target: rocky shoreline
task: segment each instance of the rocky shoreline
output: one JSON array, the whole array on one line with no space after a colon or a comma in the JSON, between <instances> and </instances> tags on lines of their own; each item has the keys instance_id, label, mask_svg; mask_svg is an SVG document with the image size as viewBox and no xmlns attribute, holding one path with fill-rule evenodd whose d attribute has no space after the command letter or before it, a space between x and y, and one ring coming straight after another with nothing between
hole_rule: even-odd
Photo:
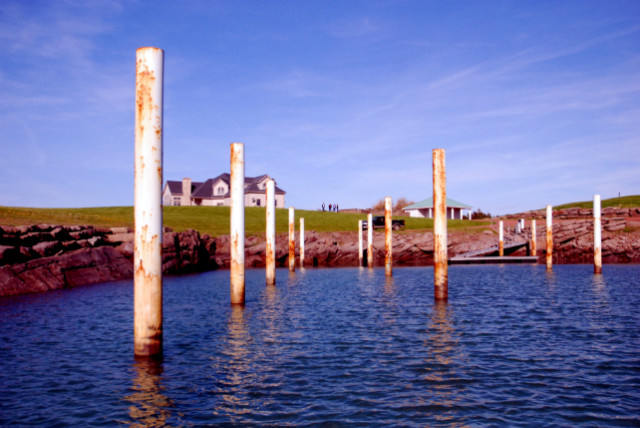
<instances>
[{"instance_id":1,"label":"rocky shoreline","mask_svg":"<svg viewBox=\"0 0 640 428\"><path fill-rule=\"evenodd\" d=\"M28 225L30 226L0 227L0 296L6 296L40 292L102 282L129 279L133 277L133 231L125 228L97 228L89 226ZM229 236L213 238L193 230L178 232L166 230L163 236L163 272L168 275L200 272L229 267ZM640 210L630 209L622 213L611 211L612 216L603 216L602 253L604 263L640 263ZM593 220L558 212L554 217L554 264L591 263L593 259ZM305 265L321 267L358 266L358 232L340 232L322 233L307 231L305 235ZM393 266L424 266L433 264L433 233L425 231L402 231L393 235ZM497 245L497 221L489 228L462 231L450 230L448 236L448 252L451 257ZM264 267L266 245L263 237L246 237L245 263L248 268ZM510 224L512 218L513 227L517 218L533 218L530 213L506 217L505 243L526 240L531 236L528 228L518 235ZM278 267L287 266L288 250L288 236L281 233L276 240L276 263ZM384 266L384 233L377 230L374 234L374 266ZM538 263L544 263L545 226L541 224L537 228Z\"/></svg>"}]
</instances>

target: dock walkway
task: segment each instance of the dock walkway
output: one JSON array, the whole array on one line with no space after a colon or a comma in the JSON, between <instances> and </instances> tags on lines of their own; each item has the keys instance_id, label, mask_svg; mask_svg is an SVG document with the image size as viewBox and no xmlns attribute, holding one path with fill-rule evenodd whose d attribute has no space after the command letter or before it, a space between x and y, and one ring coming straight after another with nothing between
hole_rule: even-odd
<instances>
[{"instance_id":1,"label":"dock walkway","mask_svg":"<svg viewBox=\"0 0 640 428\"><path fill-rule=\"evenodd\" d=\"M537 263L538 257L536 256L508 256L520 249L529 245L527 241L517 241L504 246L504 252L505 256L499 256L499 248L497 245L480 250L478 250L462 254L458 256L450 258L448 261L449 264L477 264L500 263Z\"/></svg>"}]
</instances>

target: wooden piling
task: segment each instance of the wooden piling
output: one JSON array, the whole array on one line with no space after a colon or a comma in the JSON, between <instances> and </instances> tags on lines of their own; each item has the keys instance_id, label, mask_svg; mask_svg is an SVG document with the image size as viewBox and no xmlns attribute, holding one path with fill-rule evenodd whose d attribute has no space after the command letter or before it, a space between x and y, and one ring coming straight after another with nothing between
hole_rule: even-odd
<instances>
[{"instance_id":1,"label":"wooden piling","mask_svg":"<svg viewBox=\"0 0 640 428\"><path fill-rule=\"evenodd\" d=\"M363 238L362 225L363 221L359 219L358 224L358 266L363 266Z\"/></svg>"},{"instance_id":2,"label":"wooden piling","mask_svg":"<svg viewBox=\"0 0 640 428\"><path fill-rule=\"evenodd\" d=\"M367 264L368 268L373 268L373 230L372 217L373 219L372 213L368 213L367 220L368 229L367 230Z\"/></svg>"},{"instance_id":3,"label":"wooden piling","mask_svg":"<svg viewBox=\"0 0 640 428\"><path fill-rule=\"evenodd\" d=\"M289 269L290 273L295 271L295 223L294 225L295 218L295 214L294 207L289 207L289 243L288 247L289 251Z\"/></svg>"},{"instance_id":4,"label":"wooden piling","mask_svg":"<svg viewBox=\"0 0 640 428\"><path fill-rule=\"evenodd\" d=\"M245 205L244 182L245 175L244 156L244 145L241 143L231 143L231 162L230 185L230 215L231 219L230 236L231 243L230 278L231 304L245 304Z\"/></svg>"},{"instance_id":5,"label":"wooden piling","mask_svg":"<svg viewBox=\"0 0 640 428\"><path fill-rule=\"evenodd\" d=\"M134 203L134 352L136 356L157 356L162 354L163 327L162 322L162 233L163 224L161 195L163 179L163 87L164 53L160 48L144 47L136 51L136 81Z\"/></svg>"},{"instance_id":6,"label":"wooden piling","mask_svg":"<svg viewBox=\"0 0 640 428\"><path fill-rule=\"evenodd\" d=\"M504 238L503 226L503 222L501 219L499 222L499 256L502 257L504 256L504 242L503 238Z\"/></svg>"},{"instance_id":7,"label":"wooden piling","mask_svg":"<svg viewBox=\"0 0 640 428\"><path fill-rule=\"evenodd\" d=\"M537 245L536 224L536 220L532 218L531 223L531 256L536 256L537 249Z\"/></svg>"},{"instance_id":8,"label":"wooden piling","mask_svg":"<svg viewBox=\"0 0 640 428\"><path fill-rule=\"evenodd\" d=\"M433 182L434 226L434 295L436 300L448 300L448 295L447 225L446 210L446 182L445 149L434 149L432 155Z\"/></svg>"},{"instance_id":9,"label":"wooden piling","mask_svg":"<svg viewBox=\"0 0 640 428\"><path fill-rule=\"evenodd\" d=\"M600 194L595 194L593 204L594 226L594 274L602 274L602 258L601 235L601 207Z\"/></svg>"},{"instance_id":10,"label":"wooden piling","mask_svg":"<svg viewBox=\"0 0 640 428\"><path fill-rule=\"evenodd\" d=\"M546 209L546 264L547 270L551 270L552 268L553 239L552 226L552 206L547 204Z\"/></svg>"},{"instance_id":11,"label":"wooden piling","mask_svg":"<svg viewBox=\"0 0 640 428\"><path fill-rule=\"evenodd\" d=\"M392 197L386 197L385 200L385 276L392 276Z\"/></svg>"},{"instance_id":12,"label":"wooden piling","mask_svg":"<svg viewBox=\"0 0 640 428\"><path fill-rule=\"evenodd\" d=\"M300 232L299 230L300 250L300 256L299 254L300 260L300 269L304 268L305 261L304 242L304 230L305 232L304 225L304 218L300 218L299 222Z\"/></svg>"},{"instance_id":13,"label":"wooden piling","mask_svg":"<svg viewBox=\"0 0 640 428\"><path fill-rule=\"evenodd\" d=\"M276 266L275 255L276 240L275 235L275 184L272 179L268 179L266 186L266 262L266 285L275 285L276 282L275 271Z\"/></svg>"}]
</instances>

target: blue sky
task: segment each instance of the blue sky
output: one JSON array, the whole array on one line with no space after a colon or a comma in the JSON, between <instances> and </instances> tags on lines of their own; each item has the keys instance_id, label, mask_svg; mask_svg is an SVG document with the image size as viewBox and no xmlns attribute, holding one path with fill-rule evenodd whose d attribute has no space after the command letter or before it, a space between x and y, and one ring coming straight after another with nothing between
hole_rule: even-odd
<instances>
[{"instance_id":1,"label":"blue sky","mask_svg":"<svg viewBox=\"0 0 640 428\"><path fill-rule=\"evenodd\" d=\"M229 170L229 143L245 142L246 175L270 174L287 193L287 205L316 210L322 202L364 208L387 196L419 201L432 195L431 150L446 149L447 196L494 214L517 212L571 201L588 200L597 192L604 198L640 193L640 1L156 1L1 1L0 10L0 205L42 207L133 205L135 50L150 45L165 50L164 180L204 180Z\"/></svg>"}]
</instances>

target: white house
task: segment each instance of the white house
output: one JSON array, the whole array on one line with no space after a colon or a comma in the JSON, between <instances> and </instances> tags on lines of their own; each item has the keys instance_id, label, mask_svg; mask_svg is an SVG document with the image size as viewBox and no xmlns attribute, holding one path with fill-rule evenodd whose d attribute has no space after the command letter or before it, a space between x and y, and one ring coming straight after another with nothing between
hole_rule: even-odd
<instances>
[{"instance_id":1,"label":"white house","mask_svg":"<svg viewBox=\"0 0 640 428\"><path fill-rule=\"evenodd\" d=\"M167 181L164 188L162 198L164 205L178 205L187 206L191 205L202 206L230 206L230 174L224 173L214 178L201 182L192 182L190 178L185 178L181 181ZM245 206L266 206L266 182L270 177L266 175L255 177L245 177ZM275 204L277 208L285 208L285 191L275 186Z\"/></svg>"},{"instance_id":2,"label":"white house","mask_svg":"<svg viewBox=\"0 0 640 428\"><path fill-rule=\"evenodd\" d=\"M403 208L404 211L409 213L410 217L433 218L433 198L429 198ZM464 213L470 219L472 207L452 199L446 198L446 211L448 219L463 219Z\"/></svg>"}]
</instances>

